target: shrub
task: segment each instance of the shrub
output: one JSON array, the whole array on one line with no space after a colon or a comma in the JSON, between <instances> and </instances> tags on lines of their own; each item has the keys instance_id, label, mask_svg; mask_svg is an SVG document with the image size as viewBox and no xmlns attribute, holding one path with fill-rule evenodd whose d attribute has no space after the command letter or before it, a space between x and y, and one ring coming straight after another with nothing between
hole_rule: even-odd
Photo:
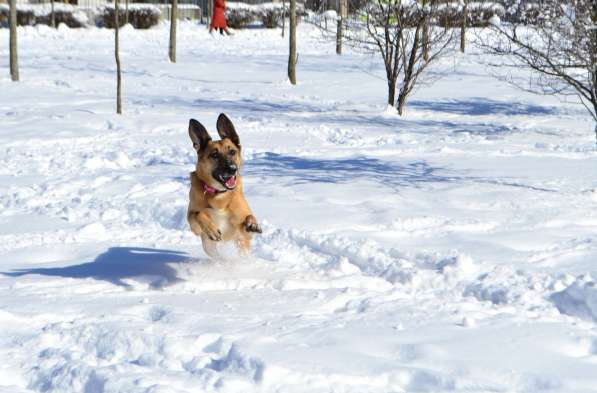
<instances>
[{"instance_id":1,"label":"shrub","mask_svg":"<svg viewBox=\"0 0 597 393\"><path fill-rule=\"evenodd\" d=\"M17 25L20 26L27 26L34 25L36 19L35 14L33 10L25 9L18 9L17 7Z\"/></svg>"},{"instance_id":2,"label":"shrub","mask_svg":"<svg viewBox=\"0 0 597 393\"><path fill-rule=\"evenodd\" d=\"M280 25L284 12L283 8L281 3L265 3L252 5L244 3L235 2L227 4L226 14L227 24L233 28L243 28L254 22L261 22L264 27L269 28L274 28ZM305 9L301 4L297 4L297 23L301 17L306 15ZM285 15L287 18L289 15L289 7L287 3Z\"/></svg>"},{"instance_id":3,"label":"shrub","mask_svg":"<svg viewBox=\"0 0 597 393\"><path fill-rule=\"evenodd\" d=\"M8 27L8 20L9 16L8 12L8 8L6 5L2 4L0 4L0 27Z\"/></svg>"},{"instance_id":4,"label":"shrub","mask_svg":"<svg viewBox=\"0 0 597 393\"><path fill-rule=\"evenodd\" d=\"M85 26L85 20L74 13L70 11L60 10L55 10L54 15L56 27L63 23L70 28L81 28ZM49 14L37 17L36 24L40 24L51 25L51 12Z\"/></svg>"},{"instance_id":5,"label":"shrub","mask_svg":"<svg viewBox=\"0 0 597 393\"><path fill-rule=\"evenodd\" d=\"M33 9L17 6L17 26L26 26L35 25L36 17ZM0 4L0 26L8 27L9 21L9 9L8 5Z\"/></svg>"},{"instance_id":6,"label":"shrub","mask_svg":"<svg viewBox=\"0 0 597 393\"><path fill-rule=\"evenodd\" d=\"M481 2L470 2L468 6L467 19L467 27L485 27L489 25L489 20L494 16L498 16L501 20L505 13L503 6L495 2L489 2L485 3ZM456 2L446 4L438 10L438 15L437 19L434 23L443 27L457 27L461 26L462 22L463 9L462 5Z\"/></svg>"},{"instance_id":7,"label":"shrub","mask_svg":"<svg viewBox=\"0 0 597 393\"><path fill-rule=\"evenodd\" d=\"M157 25L161 17L161 13L159 9L150 5L137 5L129 5L129 22L135 29L147 29ZM115 7L111 6L107 6L102 8L97 18L97 24L101 27L114 28ZM125 23L125 11L124 7L119 9L119 24L121 28Z\"/></svg>"},{"instance_id":8,"label":"shrub","mask_svg":"<svg viewBox=\"0 0 597 393\"><path fill-rule=\"evenodd\" d=\"M266 9L262 12L261 19L262 23L264 27L269 28L273 28L278 27L281 23L283 11L280 9Z\"/></svg>"},{"instance_id":9,"label":"shrub","mask_svg":"<svg viewBox=\"0 0 597 393\"><path fill-rule=\"evenodd\" d=\"M37 4L33 5L25 4L19 4L17 7L17 25L24 26L42 24L51 25L51 7L46 4ZM54 13L56 25L63 23L72 28L84 27L87 21L86 15L71 5L56 3ZM9 9L8 5L0 4L0 26L8 26Z\"/></svg>"},{"instance_id":10,"label":"shrub","mask_svg":"<svg viewBox=\"0 0 597 393\"><path fill-rule=\"evenodd\" d=\"M226 21L228 26L237 29L246 27L255 20L257 16L255 12L248 8L242 8L240 7L236 8L227 7L226 12Z\"/></svg>"}]
</instances>

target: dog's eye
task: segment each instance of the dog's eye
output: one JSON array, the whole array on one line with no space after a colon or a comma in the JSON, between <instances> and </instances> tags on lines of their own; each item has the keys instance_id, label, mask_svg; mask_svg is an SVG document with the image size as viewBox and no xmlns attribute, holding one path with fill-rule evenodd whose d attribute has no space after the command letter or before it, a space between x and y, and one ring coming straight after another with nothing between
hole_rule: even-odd
<instances>
[{"instance_id":1,"label":"dog's eye","mask_svg":"<svg viewBox=\"0 0 597 393\"><path fill-rule=\"evenodd\" d=\"M209 156L209 157L213 159L217 159L218 157L218 152L214 150Z\"/></svg>"},{"instance_id":2,"label":"dog's eye","mask_svg":"<svg viewBox=\"0 0 597 393\"><path fill-rule=\"evenodd\" d=\"M236 150L232 149L230 149L228 154L231 156L234 156L236 154Z\"/></svg>"}]
</instances>

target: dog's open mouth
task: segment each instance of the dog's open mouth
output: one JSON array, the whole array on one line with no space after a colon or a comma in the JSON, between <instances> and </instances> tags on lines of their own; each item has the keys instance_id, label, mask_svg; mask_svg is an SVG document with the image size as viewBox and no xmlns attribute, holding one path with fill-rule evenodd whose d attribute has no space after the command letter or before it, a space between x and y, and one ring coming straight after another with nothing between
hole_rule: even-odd
<instances>
[{"instance_id":1,"label":"dog's open mouth","mask_svg":"<svg viewBox=\"0 0 597 393\"><path fill-rule=\"evenodd\" d=\"M235 176L220 176L220 180L223 185L228 189L230 190L235 188L237 183L237 177Z\"/></svg>"}]
</instances>

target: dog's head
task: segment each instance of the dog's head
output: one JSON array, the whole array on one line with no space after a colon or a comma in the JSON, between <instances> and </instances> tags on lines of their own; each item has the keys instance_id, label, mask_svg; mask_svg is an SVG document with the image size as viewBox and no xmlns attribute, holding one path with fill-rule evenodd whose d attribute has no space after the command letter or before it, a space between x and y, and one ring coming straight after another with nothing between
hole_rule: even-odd
<instances>
[{"instance_id":1,"label":"dog's head","mask_svg":"<svg viewBox=\"0 0 597 393\"><path fill-rule=\"evenodd\" d=\"M209 186L219 191L226 191L235 189L237 185L237 180L241 163L241 148L239 138L231 121L225 114L220 114L217 121L217 130L221 140L217 141L213 141L205 127L195 119L191 119L189 125L189 134L194 147L198 154L198 159L196 167L196 175Z\"/></svg>"}]
</instances>

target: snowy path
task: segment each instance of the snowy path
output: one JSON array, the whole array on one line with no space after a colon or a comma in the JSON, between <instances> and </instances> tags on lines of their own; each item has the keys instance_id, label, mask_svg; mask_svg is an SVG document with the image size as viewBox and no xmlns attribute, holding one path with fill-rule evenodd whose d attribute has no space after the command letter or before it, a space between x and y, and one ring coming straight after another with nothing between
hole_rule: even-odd
<instances>
[{"instance_id":1,"label":"snowy path","mask_svg":"<svg viewBox=\"0 0 597 393\"><path fill-rule=\"evenodd\" d=\"M123 31L124 117L113 115L112 33L100 29L78 30L20 29L22 83L11 84L5 64L0 69L0 186L0 392L163 393L209 391L232 392L597 392L597 267L597 162L590 122L580 106L520 93L490 77L475 56L447 60L433 71L445 77L415 94L403 119L384 112L384 86L377 60L355 54L335 57L333 45L320 43L317 32L301 25L299 85L292 88L285 81L286 42L276 31L246 30L229 39L208 36L204 28L181 25L178 64L167 63L167 25L147 32ZM235 121L243 146L246 195L264 229L249 260L209 261L185 224L189 174L195 159L186 130L189 117L196 117L212 130L218 113L225 112ZM0 30L0 42L8 42L6 30ZM0 45L0 57L5 58L9 48Z\"/></svg>"}]
</instances>

